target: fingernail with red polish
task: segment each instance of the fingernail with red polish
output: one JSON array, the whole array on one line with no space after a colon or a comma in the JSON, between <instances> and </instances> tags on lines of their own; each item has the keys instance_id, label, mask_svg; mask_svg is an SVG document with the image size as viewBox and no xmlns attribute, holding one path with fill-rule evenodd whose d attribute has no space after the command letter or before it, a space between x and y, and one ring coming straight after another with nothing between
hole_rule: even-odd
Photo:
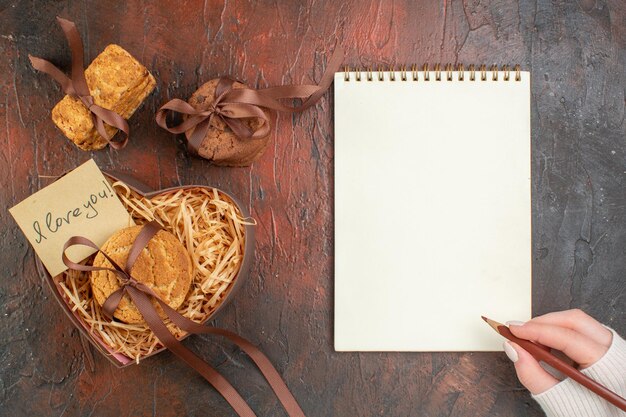
<instances>
[{"instance_id":1,"label":"fingernail with red polish","mask_svg":"<svg viewBox=\"0 0 626 417\"><path fill-rule=\"evenodd\" d=\"M508 341L505 341L503 344L504 351L509 359L514 363L519 359L518 354L516 351Z\"/></svg>"}]
</instances>

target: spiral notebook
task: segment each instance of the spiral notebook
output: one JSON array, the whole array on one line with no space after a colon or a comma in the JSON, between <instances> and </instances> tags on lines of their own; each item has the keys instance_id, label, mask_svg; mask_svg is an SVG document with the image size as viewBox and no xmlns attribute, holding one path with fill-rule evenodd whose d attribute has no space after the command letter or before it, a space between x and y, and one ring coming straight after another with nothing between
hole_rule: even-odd
<instances>
[{"instance_id":1,"label":"spiral notebook","mask_svg":"<svg viewBox=\"0 0 626 417\"><path fill-rule=\"evenodd\" d=\"M524 71L493 68L482 68L387 71L348 71L335 74L335 350L340 351L493 351L502 349L502 340L479 317L484 315L500 321L530 319L531 309L530 73Z\"/></svg>"}]
</instances>

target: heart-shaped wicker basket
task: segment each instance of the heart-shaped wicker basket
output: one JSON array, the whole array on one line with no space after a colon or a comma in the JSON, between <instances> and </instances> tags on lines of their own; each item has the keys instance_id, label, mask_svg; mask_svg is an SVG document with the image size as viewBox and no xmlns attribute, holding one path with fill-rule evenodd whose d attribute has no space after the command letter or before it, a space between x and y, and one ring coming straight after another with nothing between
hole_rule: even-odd
<instances>
[{"instance_id":1,"label":"heart-shaped wicker basket","mask_svg":"<svg viewBox=\"0 0 626 417\"><path fill-rule=\"evenodd\" d=\"M51 288L53 294L66 314L81 333L81 337L89 341L97 350L118 367L123 367L152 356L164 350L152 333L146 337L151 343L139 356L131 357L112 346L113 342L107 343L107 326L124 331L139 331L129 330L130 326L110 320L96 312L97 318L106 322L97 325L85 311L89 309L91 315L99 308L94 302L77 299L90 290L90 282L83 277L82 289L76 287L65 273L53 278L37 258L38 271ZM142 208L135 206L137 210L133 209L128 196L134 197L136 202L161 198L171 196L170 204L175 201L177 195L186 195L196 193L200 196L213 196L231 204L236 210L241 219L249 220L249 214L235 198L220 190L211 187L200 185L179 186L156 191L129 176L113 173L105 173L117 193L125 192L121 199L138 223L149 220L137 213ZM231 268L231 280L226 284L222 284L218 294L213 294L210 305L203 305L203 315L188 318L204 323L211 321L233 297L248 274L254 248L254 231L253 222L247 221L240 224L244 232L242 237L243 254L231 263L240 265L237 271ZM193 294L196 300L199 293L204 297L211 295L204 292L194 291L194 283L201 281L194 279L188 298ZM168 322L168 326L180 340L188 336ZM194 276L207 270L204 266L197 269L194 263ZM188 246L184 240L183 245Z\"/></svg>"}]
</instances>

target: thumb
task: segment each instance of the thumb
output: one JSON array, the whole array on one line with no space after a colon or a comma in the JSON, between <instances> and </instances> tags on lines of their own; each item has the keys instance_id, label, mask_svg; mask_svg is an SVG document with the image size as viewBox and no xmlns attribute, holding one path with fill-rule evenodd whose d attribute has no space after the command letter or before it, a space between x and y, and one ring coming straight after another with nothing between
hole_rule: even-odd
<instances>
[{"instance_id":1,"label":"thumb","mask_svg":"<svg viewBox=\"0 0 626 417\"><path fill-rule=\"evenodd\" d=\"M514 364L518 378L522 384L534 395L544 392L556 385L559 381L543 369L535 358L514 342L504 341L504 350L507 356Z\"/></svg>"}]
</instances>

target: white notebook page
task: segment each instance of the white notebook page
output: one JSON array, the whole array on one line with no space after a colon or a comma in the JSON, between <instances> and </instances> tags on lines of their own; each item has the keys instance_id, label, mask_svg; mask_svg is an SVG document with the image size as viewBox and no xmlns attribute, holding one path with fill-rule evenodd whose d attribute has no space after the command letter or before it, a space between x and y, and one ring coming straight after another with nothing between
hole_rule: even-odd
<instances>
[{"instance_id":1,"label":"white notebook page","mask_svg":"<svg viewBox=\"0 0 626 417\"><path fill-rule=\"evenodd\" d=\"M530 92L530 74L523 71L519 82L512 73L509 81L504 81L501 71L496 82L489 71L485 80L469 81L469 71L461 82L456 72L450 82L442 71L442 81L435 81L435 72L430 72L430 81L425 81L421 70L418 81L413 81L409 71L407 81L402 81L398 71L393 82L385 72L385 80L367 81L364 73L359 83L352 72L350 81L344 81L344 73L335 74L335 350L341 351L501 351L503 339L479 318L484 315L498 321L528 320L531 316Z\"/></svg>"}]
</instances>

